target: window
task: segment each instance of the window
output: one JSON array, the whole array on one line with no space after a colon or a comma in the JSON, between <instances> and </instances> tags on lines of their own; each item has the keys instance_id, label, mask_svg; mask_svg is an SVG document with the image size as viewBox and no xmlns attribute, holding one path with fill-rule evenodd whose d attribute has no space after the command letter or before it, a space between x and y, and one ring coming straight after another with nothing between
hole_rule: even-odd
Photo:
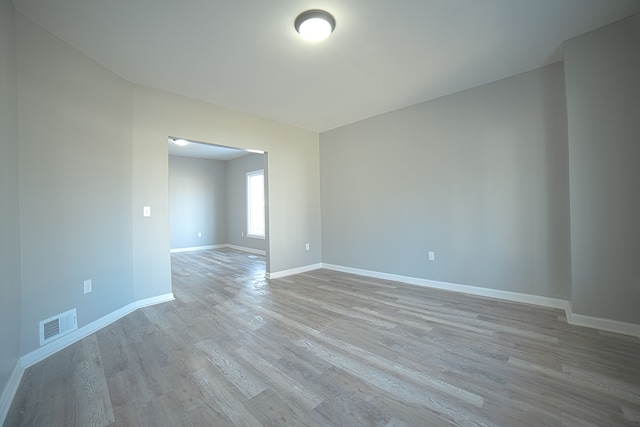
<instances>
[{"instance_id":1,"label":"window","mask_svg":"<svg viewBox=\"0 0 640 427\"><path fill-rule=\"evenodd\" d=\"M265 238L265 209L264 186L264 170L260 170L247 173L247 233L248 237L261 238Z\"/></svg>"}]
</instances>

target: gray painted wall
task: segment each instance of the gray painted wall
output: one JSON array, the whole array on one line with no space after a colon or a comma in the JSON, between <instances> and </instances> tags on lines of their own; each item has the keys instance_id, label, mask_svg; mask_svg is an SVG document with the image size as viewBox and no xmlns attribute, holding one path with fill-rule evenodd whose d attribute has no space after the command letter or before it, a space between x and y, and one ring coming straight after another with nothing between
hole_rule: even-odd
<instances>
[{"instance_id":1,"label":"gray painted wall","mask_svg":"<svg viewBox=\"0 0 640 427\"><path fill-rule=\"evenodd\" d=\"M567 94L570 166L573 299L573 312L580 314L640 324L640 13L626 19L567 41L564 45Z\"/></svg>"},{"instance_id":2,"label":"gray painted wall","mask_svg":"<svg viewBox=\"0 0 640 427\"><path fill-rule=\"evenodd\" d=\"M247 237L247 198L246 173L252 171L264 169L264 155L252 153L227 162L227 219L228 217L227 229L228 243L233 245L260 250L264 251L266 246L264 239L259 239Z\"/></svg>"},{"instance_id":3,"label":"gray painted wall","mask_svg":"<svg viewBox=\"0 0 640 427\"><path fill-rule=\"evenodd\" d=\"M38 322L66 310L77 308L79 328L133 301L132 267L131 180L131 150L132 106L131 85L109 72L20 15L17 15L17 50L20 147L19 158L22 281L21 354L38 348ZM93 279L93 293L83 295L83 281L87 279Z\"/></svg>"},{"instance_id":4,"label":"gray painted wall","mask_svg":"<svg viewBox=\"0 0 640 427\"><path fill-rule=\"evenodd\" d=\"M171 249L176 249L211 245L228 244L265 251L265 240L246 237L246 172L264 169L264 154L248 154L242 157L228 161L213 160L175 156L169 156L169 197L170 209ZM197 236L198 231L202 231L202 238Z\"/></svg>"},{"instance_id":5,"label":"gray painted wall","mask_svg":"<svg viewBox=\"0 0 640 427\"><path fill-rule=\"evenodd\" d=\"M156 216L146 223L141 217L134 218L134 281L137 292L142 295L163 289L170 289L170 283L164 283L164 277L170 277L168 197L168 152L166 140L168 135L179 135L190 140L267 152L268 192L270 208L267 271L278 272L321 262L319 170L318 134L247 115L212 105L146 88L135 86L134 95L133 143L134 147L134 193L133 197L134 213L139 213L146 202L156 207ZM310 242L311 251L305 251L305 242ZM163 235L162 226L167 232Z\"/></svg>"},{"instance_id":6,"label":"gray painted wall","mask_svg":"<svg viewBox=\"0 0 640 427\"><path fill-rule=\"evenodd\" d=\"M279 271L321 262L318 134L261 119L208 104L133 85L119 78L19 14L16 18L16 36L19 132L19 171L14 167L5 170L9 177L19 173L21 266L20 355L38 348L38 321L76 306L81 327L134 301L171 293L167 137L175 134L191 139L268 151L270 176L268 192L272 206L269 271ZM2 82L12 83L10 52L3 52ZM2 141L10 160L15 160L15 146L10 138ZM15 104L9 95L1 104L9 119ZM91 277L95 291L84 296L82 282ZM3 26L3 42L8 50L11 44L10 26ZM16 228L15 219L2 220L3 231ZM17 190L10 185L1 195L16 199ZM143 206L151 206L152 217L142 217ZM6 347L10 365L16 349ZM312 251L304 251L304 242L311 242ZM14 332L2 330L9 340ZM8 259L15 262L19 257L15 254ZM18 314L15 308L8 314Z\"/></svg>"},{"instance_id":7,"label":"gray painted wall","mask_svg":"<svg viewBox=\"0 0 640 427\"><path fill-rule=\"evenodd\" d=\"M562 63L550 66L452 95L375 117L320 134L323 261L331 264L414 277L550 297L568 298L570 294L570 261L568 159L565 92ZM435 261L428 261L428 251L435 251Z\"/></svg>"},{"instance_id":8,"label":"gray painted wall","mask_svg":"<svg viewBox=\"0 0 640 427\"><path fill-rule=\"evenodd\" d=\"M20 258L18 192L18 116L16 60L13 9L9 0L0 0L0 130L0 203L0 344L0 396L5 387L20 355Z\"/></svg>"},{"instance_id":9,"label":"gray painted wall","mask_svg":"<svg viewBox=\"0 0 640 427\"><path fill-rule=\"evenodd\" d=\"M227 161L173 156L169 156L169 191L170 213L170 239L171 249L183 248L222 244L227 243ZM197 237L200 231L202 237Z\"/></svg>"}]
</instances>

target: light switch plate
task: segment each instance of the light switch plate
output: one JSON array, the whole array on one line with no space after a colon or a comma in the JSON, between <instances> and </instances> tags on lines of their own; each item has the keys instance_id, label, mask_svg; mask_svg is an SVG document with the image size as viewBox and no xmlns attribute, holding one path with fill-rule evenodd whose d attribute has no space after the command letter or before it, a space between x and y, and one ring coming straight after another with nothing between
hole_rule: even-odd
<instances>
[{"instance_id":1,"label":"light switch plate","mask_svg":"<svg viewBox=\"0 0 640 427\"><path fill-rule=\"evenodd\" d=\"M143 216L146 217L150 217L151 215L151 210L150 206L144 206L143 209Z\"/></svg>"}]
</instances>

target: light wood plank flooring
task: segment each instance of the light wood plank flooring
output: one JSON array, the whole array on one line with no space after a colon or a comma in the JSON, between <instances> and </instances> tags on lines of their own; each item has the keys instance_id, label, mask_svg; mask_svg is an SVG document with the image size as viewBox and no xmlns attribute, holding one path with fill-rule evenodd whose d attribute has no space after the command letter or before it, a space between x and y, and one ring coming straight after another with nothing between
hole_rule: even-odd
<instances>
[{"instance_id":1,"label":"light wood plank flooring","mask_svg":"<svg viewBox=\"0 0 640 427\"><path fill-rule=\"evenodd\" d=\"M524 426L619 426L640 424L640 339L568 325L563 311L441 291L322 270L275 280L264 280L264 258L226 249L172 255L175 301L141 309L26 370L4 426Z\"/></svg>"}]
</instances>

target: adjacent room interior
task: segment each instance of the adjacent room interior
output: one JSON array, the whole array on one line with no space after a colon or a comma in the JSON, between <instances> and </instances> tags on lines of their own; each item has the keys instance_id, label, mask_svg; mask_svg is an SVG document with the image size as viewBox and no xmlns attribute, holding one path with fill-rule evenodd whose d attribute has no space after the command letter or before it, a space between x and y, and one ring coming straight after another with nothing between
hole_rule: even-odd
<instances>
[{"instance_id":1,"label":"adjacent room interior","mask_svg":"<svg viewBox=\"0 0 640 427\"><path fill-rule=\"evenodd\" d=\"M0 0L0 422L6 425L473 425L637 425L640 421L640 219L640 3L635 0L568 0L561 2L397 2L373 5L365 0L314 2L212 2L188 6L182 3ZM252 225L247 217L247 181L263 170L264 219ZM218 147L228 159L180 153L173 140ZM323 21L328 37L320 41L301 38L307 18Z\"/></svg>"},{"instance_id":2,"label":"adjacent room interior","mask_svg":"<svg viewBox=\"0 0 640 427\"><path fill-rule=\"evenodd\" d=\"M169 137L169 189L170 249L171 253L225 247L230 247L266 256L266 232L268 228L266 211L268 207L265 203L265 183L267 182L265 174L266 154L253 149L249 151Z\"/></svg>"}]
</instances>

